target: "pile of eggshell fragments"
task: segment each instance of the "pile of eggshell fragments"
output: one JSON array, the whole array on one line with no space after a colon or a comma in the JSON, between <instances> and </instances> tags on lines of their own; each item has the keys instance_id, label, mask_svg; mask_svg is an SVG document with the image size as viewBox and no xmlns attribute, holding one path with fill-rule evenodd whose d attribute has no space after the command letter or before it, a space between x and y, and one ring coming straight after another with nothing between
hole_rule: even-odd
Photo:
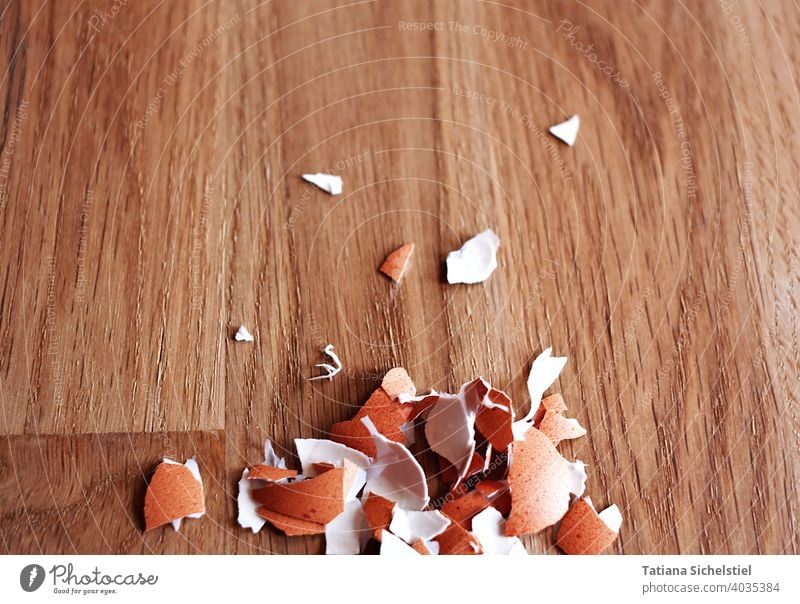
<instances>
[{"instance_id":1,"label":"pile of eggshell fragments","mask_svg":"<svg viewBox=\"0 0 800 604\"><path fill-rule=\"evenodd\" d=\"M584 436L587 431L574 419L565 417L566 406L560 394L542 395L555 382L567 359L552 357L548 348L534 361L527 381L532 407L526 416L516 421L510 397L480 378L463 385L457 394L434 392L418 397L414 383L403 368L392 369L353 418L333 425L329 431L330 439L294 439L301 472L289 468L267 440L263 462L243 470L238 493L238 523L256 533L268 523L289 536L325 534L327 554L359 554L372 538L380 543L381 555L458 554L527 554L519 536L534 534L558 524L555 542L563 552L571 554L597 554L608 548L616 538L623 520L615 504L598 513L589 498L584 496L586 476L584 463L565 459L557 449L559 442ZM203 483L194 458L183 464L164 458L151 479L145 499L145 517L147 530L171 523L177 531L183 518L199 518L205 514ZM409 447L422 454L427 448L413 441L416 425L422 421L427 447L438 457L439 471L433 478L443 482L448 493L433 502L429 496L428 478Z\"/></svg>"},{"instance_id":2,"label":"pile of eggshell fragments","mask_svg":"<svg viewBox=\"0 0 800 604\"><path fill-rule=\"evenodd\" d=\"M583 462L565 460L556 447L561 441L581 437L587 432L576 420L565 417L566 406L560 394L542 395L558 377L567 359L552 357L549 348L534 361L528 380L532 411L516 421L509 396L479 378L463 385L457 395L437 392L417 397L415 385L403 368L392 369L353 418L331 426L328 439L295 439L301 470L288 469L267 440L263 462L244 471L239 486L239 524L257 533L267 522L289 536L325 534L327 554L357 554L363 552L370 538L380 542L380 553L407 555L430 554L527 554L519 536L535 534L557 524L556 545L569 554L597 554L613 543L623 520L615 504L598 513L585 493L586 474ZM438 457L440 470L435 477L447 486L447 495L433 501L429 497L428 478L409 447L421 452L426 448L412 441L416 422L423 422L427 445Z\"/></svg>"}]
</instances>

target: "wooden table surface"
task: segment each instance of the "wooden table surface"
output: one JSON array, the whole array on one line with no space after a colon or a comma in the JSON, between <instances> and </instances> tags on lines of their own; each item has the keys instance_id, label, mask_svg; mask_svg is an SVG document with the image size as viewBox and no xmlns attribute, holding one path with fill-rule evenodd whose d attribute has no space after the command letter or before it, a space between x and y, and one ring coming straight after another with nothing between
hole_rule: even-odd
<instances>
[{"instance_id":1,"label":"wooden table surface","mask_svg":"<svg viewBox=\"0 0 800 604\"><path fill-rule=\"evenodd\" d=\"M616 502L625 516L617 553L800 553L798 338L800 213L798 209L800 18L796 5L778 0L701 2L346 1L170 2L2 0L0 11L0 541L8 553L321 552L322 538L288 538L268 528L256 536L236 526L236 483L245 465L259 462L265 437L290 454L294 437L324 437L331 423L351 417L389 367L404 365L421 389L451 390L479 374L508 391L521 411L527 403L525 380L532 358L548 345L570 360L556 387L589 434L560 448L589 464L588 494L601 506ZM208 515L176 534L171 528L143 533L142 501L147 477L161 456L183 459L196 454L206 486ZM443 281L445 254L486 227L500 234L499 268L484 285L450 286ZM408 240L417 242L412 268L398 288L376 271L386 253ZM334 343L346 367L331 383L305 381L326 343ZM333 198L301 181L301 172L341 173L346 192ZM548 127L574 113L582 117L579 140L571 149L546 133ZM554 552L552 535L548 531L527 540L531 552ZM235 343L230 336L242 322L255 334L255 344Z\"/></svg>"}]
</instances>

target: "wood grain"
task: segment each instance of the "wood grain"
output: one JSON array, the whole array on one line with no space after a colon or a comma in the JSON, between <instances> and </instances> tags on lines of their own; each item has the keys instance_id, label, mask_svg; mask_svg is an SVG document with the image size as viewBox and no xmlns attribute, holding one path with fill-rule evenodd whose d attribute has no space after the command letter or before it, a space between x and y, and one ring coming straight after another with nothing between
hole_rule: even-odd
<instances>
[{"instance_id":1,"label":"wood grain","mask_svg":"<svg viewBox=\"0 0 800 604\"><path fill-rule=\"evenodd\" d=\"M800 553L798 338L800 212L797 208L799 13L789 2L680 3L424 1L256 2L0 1L0 426L2 435L0 535L6 552L262 552L317 553L322 539L289 539L269 529L255 536L235 525L235 486L243 465L258 462L264 437L290 455L293 437L323 437L331 423L350 417L390 366L404 364L421 388L453 389L478 374L507 390L522 411L529 361L546 345L571 359L557 387L590 435L561 448L590 465L588 492L599 505L617 502L626 519L616 553ZM178 458L198 454L207 483L209 515L179 535L166 531L142 535L140 510L146 472L171 449ZM465 239L489 226L501 236L500 267L484 286L446 286L442 259ZM417 243L412 266L399 288L376 271L386 254L408 240ZM345 370L330 383L305 381L329 341L344 359ZM341 173L346 193L331 198L300 180L308 170ZM547 127L575 112L583 118L579 140L571 149L547 135ZM552 534L527 539L530 552L554 552ZM242 322L257 336L254 344L236 344L230 336Z\"/></svg>"}]
</instances>

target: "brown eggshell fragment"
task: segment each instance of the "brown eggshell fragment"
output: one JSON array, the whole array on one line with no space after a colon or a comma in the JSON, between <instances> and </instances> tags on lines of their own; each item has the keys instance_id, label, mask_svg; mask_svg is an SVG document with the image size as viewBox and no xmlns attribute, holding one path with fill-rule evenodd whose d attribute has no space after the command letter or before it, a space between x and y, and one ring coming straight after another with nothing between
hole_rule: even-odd
<instances>
[{"instance_id":1,"label":"brown eggshell fragment","mask_svg":"<svg viewBox=\"0 0 800 604\"><path fill-rule=\"evenodd\" d=\"M262 464L251 467L247 478L251 480L263 480L272 482L288 478L293 478L297 476L297 471L283 468L279 468Z\"/></svg>"},{"instance_id":2,"label":"brown eggshell fragment","mask_svg":"<svg viewBox=\"0 0 800 604\"><path fill-rule=\"evenodd\" d=\"M490 500L490 505L499 511L505 517L509 516L511 509L511 495L507 481L487 480L483 480L476 485L476 489Z\"/></svg>"},{"instance_id":3,"label":"brown eggshell fragment","mask_svg":"<svg viewBox=\"0 0 800 604\"><path fill-rule=\"evenodd\" d=\"M409 260L414 250L415 244L410 242L391 252L384 261L379 270L384 274L391 278L396 283L401 280L408 266Z\"/></svg>"},{"instance_id":4,"label":"brown eggshell fragment","mask_svg":"<svg viewBox=\"0 0 800 604\"><path fill-rule=\"evenodd\" d=\"M363 505L363 511L366 517L368 526L373 532L374 538L380 541L382 531L388 529L392 519L392 512L395 506L395 503L374 493L370 493Z\"/></svg>"},{"instance_id":5,"label":"brown eggshell fragment","mask_svg":"<svg viewBox=\"0 0 800 604\"><path fill-rule=\"evenodd\" d=\"M432 553L423 540L418 540L410 546L421 555L432 555Z\"/></svg>"},{"instance_id":6,"label":"brown eggshell fragment","mask_svg":"<svg viewBox=\"0 0 800 604\"><path fill-rule=\"evenodd\" d=\"M346 468L333 468L318 476L286 484L278 483L271 483L252 491L252 497L269 511L294 518L324 525L344 511Z\"/></svg>"},{"instance_id":7,"label":"brown eggshell fragment","mask_svg":"<svg viewBox=\"0 0 800 604\"><path fill-rule=\"evenodd\" d=\"M293 536L323 534L325 531L325 525L318 523L300 519L278 513L261 506L257 509L257 513L288 536Z\"/></svg>"},{"instance_id":8,"label":"brown eggshell fragment","mask_svg":"<svg viewBox=\"0 0 800 604\"><path fill-rule=\"evenodd\" d=\"M404 368L398 367L390 370L386 373L381 383L381 387L391 399L396 399L402 394L414 397L416 394L416 386Z\"/></svg>"},{"instance_id":9,"label":"brown eggshell fragment","mask_svg":"<svg viewBox=\"0 0 800 604\"><path fill-rule=\"evenodd\" d=\"M564 417L563 413L567 408L560 394L554 394L542 399L541 406L535 422L536 427L543 433L548 436L553 443L557 444L563 440L567 440L576 438L586 435L586 430L574 419Z\"/></svg>"},{"instance_id":10,"label":"brown eggshell fragment","mask_svg":"<svg viewBox=\"0 0 800 604\"><path fill-rule=\"evenodd\" d=\"M513 417L510 409L504 409L500 407L492 407L482 406L479 410L476 416L476 427L496 451L505 451L510 443L515 439L512 431Z\"/></svg>"},{"instance_id":11,"label":"brown eggshell fragment","mask_svg":"<svg viewBox=\"0 0 800 604\"><path fill-rule=\"evenodd\" d=\"M584 497L576 501L562 520L557 534L556 543L561 550L568 554L584 554L595 555L601 553L614 542L618 534L611 530L603 521L594 508Z\"/></svg>"},{"instance_id":12,"label":"brown eggshell fragment","mask_svg":"<svg viewBox=\"0 0 800 604\"><path fill-rule=\"evenodd\" d=\"M558 522L567 512L570 499L570 464L559 453L548 437L532 426L524 435L524 440L515 442L512 447L512 462L509 469L508 478L512 500L511 512L505 526L505 535L514 536L536 533Z\"/></svg>"},{"instance_id":13,"label":"brown eggshell fragment","mask_svg":"<svg viewBox=\"0 0 800 604\"><path fill-rule=\"evenodd\" d=\"M439 555L476 555L482 553L482 548L477 538L458 524L453 521L444 532L433 539L438 542L440 547L439 551Z\"/></svg>"},{"instance_id":14,"label":"brown eggshell fragment","mask_svg":"<svg viewBox=\"0 0 800 604\"><path fill-rule=\"evenodd\" d=\"M198 481L190 469L183 465L164 461L158 465L150 481L145 497L144 510L146 530L152 529L193 514L204 513L205 509L202 484Z\"/></svg>"},{"instance_id":15,"label":"brown eggshell fragment","mask_svg":"<svg viewBox=\"0 0 800 604\"><path fill-rule=\"evenodd\" d=\"M490 501L484 494L477 490L473 490L460 497L449 501L442 506L440 511L451 519L455 523L457 523L467 530L471 530L471 518L490 506Z\"/></svg>"},{"instance_id":16,"label":"brown eggshell fragment","mask_svg":"<svg viewBox=\"0 0 800 604\"><path fill-rule=\"evenodd\" d=\"M440 478L443 483L448 484L453 484L460 478L455 467L451 464L442 456L438 456L440 471ZM467 478L483 470L485 462L484 458L480 454L476 452L473 456L463 478ZM464 487L468 490L468 486Z\"/></svg>"},{"instance_id":17,"label":"brown eggshell fragment","mask_svg":"<svg viewBox=\"0 0 800 604\"><path fill-rule=\"evenodd\" d=\"M405 444L407 439L400 426L408 421L409 417L413 410L413 406L409 404L402 404L392 399L383 388L377 388L352 420L336 423L330 428L330 439L362 452L370 457L376 457L376 448L374 442L368 431L361 421L363 417L369 416L380 433L389 439Z\"/></svg>"}]
</instances>

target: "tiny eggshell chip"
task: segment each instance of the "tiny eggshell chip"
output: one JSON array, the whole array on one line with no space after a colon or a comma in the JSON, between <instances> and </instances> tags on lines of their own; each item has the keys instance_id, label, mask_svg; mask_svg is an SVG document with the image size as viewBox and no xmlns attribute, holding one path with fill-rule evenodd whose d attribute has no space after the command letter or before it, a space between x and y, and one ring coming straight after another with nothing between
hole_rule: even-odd
<instances>
[{"instance_id":1,"label":"tiny eggshell chip","mask_svg":"<svg viewBox=\"0 0 800 604\"><path fill-rule=\"evenodd\" d=\"M343 181L340 176L323 173L308 173L301 175L303 179L331 195L338 195L342 193L343 189Z\"/></svg>"},{"instance_id":2,"label":"tiny eggshell chip","mask_svg":"<svg viewBox=\"0 0 800 604\"><path fill-rule=\"evenodd\" d=\"M379 271L391 278L395 283L399 283L407 270L410 258L413 253L415 244L412 242L405 244L388 255L381 266Z\"/></svg>"},{"instance_id":3,"label":"tiny eggshell chip","mask_svg":"<svg viewBox=\"0 0 800 604\"><path fill-rule=\"evenodd\" d=\"M558 139L570 146L573 146L577 138L580 125L580 117L576 114L571 117L567 120L550 127L549 132Z\"/></svg>"}]
</instances>

